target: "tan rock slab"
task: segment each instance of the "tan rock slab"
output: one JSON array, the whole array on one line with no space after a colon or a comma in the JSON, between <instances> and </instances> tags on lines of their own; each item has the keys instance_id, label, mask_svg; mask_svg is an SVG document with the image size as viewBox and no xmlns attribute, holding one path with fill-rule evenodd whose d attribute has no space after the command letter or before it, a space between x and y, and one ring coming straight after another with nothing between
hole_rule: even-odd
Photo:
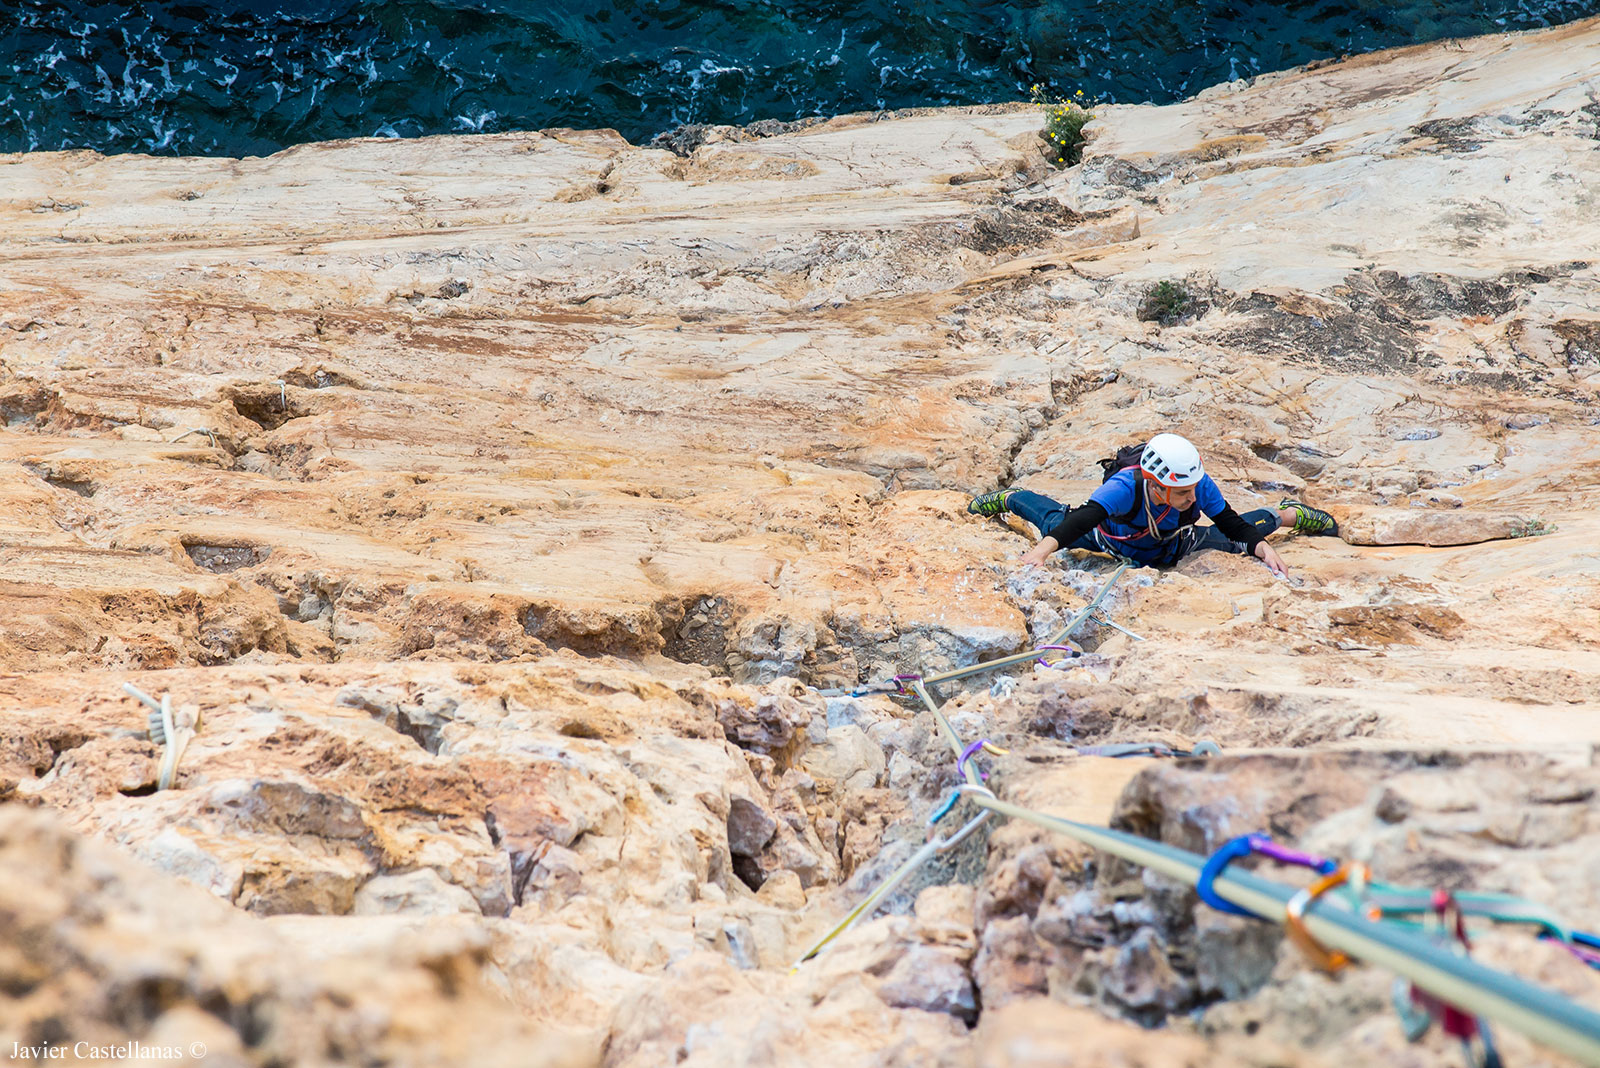
<instances>
[{"instance_id":1,"label":"tan rock slab","mask_svg":"<svg viewBox=\"0 0 1600 1068\"><path fill-rule=\"evenodd\" d=\"M1583 199L1596 148L1591 96L1600 22L1548 30L1421 47L1233 83L1172 106L1102 108L1082 167L1045 171L1027 104L843 117L775 138L722 133L687 159L579 130L305 146L262 160L180 160L65 153L8 157L0 243L0 795L57 810L83 832L201 886L27 894L79 838L8 856L17 916L81 900L54 943L15 939L27 1019L174 1034L205 981L297 1029L242 1048L276 1062L529 1063L575 1032L580 1056L620 1065L1037 1063L1314 1063L1294 1050L1256 1055L1241 1036L1259 1024L1348 1065L1402 1060L1381 974L1320 985L1271 942L1219 948L1215 975L1195 970L1188 899L1020 821L988 826L890 898L898 913L866 921L791 981L785 966L918 842L952 774L950 749L923 711L884 696L848 715L811 693L1016 651L1073 613L1110 569L1102 557L1014 569L1034 535L965 513L969 495L1017 484L1075 503L1095 489L1100 456L1161 430L1182 430L1240 511L1300 496L1355 525L1402 500L1439 506L1404 516L1542 517L1553 536L1415 548L1276 535L1289 580L1242 556L1208 552L1174 573L1127 574L1104 608L1148 642L1085 627L1081 659L947 688L963 741L989 736L1012 755L978 759L1006 798L1086 822L1154 826L1191 845L1267 825L1350 854L1366 843L1421 881L1469 854L1482 883L1590 911L1587 782L1562 780L1600 731L1600 571L1597 217ZM157 758L124 680L206 714L171 790L150 793ZM1206 738L1225 747L1210 763L1076 757L1078 744ZM95 1013L101 991L140 987L149 974L185 993L132 1019ZM1194 307L1171 326L1136 317L1156 281L1182 283ZM1045 992L1172 1020L1155 1033L1035 997ZM950 1009L1001 1028L1005 1001L1038 1011L985 1046ZM1496 780L1475 748L1522 746L1539 759ZM1256 1000L1206 1008L1222 1039L1185 1033L1212 993L1242 998L1265 976ZM1439 753L1409 769L1451 787L1422 789L1373 748ZM518 1011L509 1024L475 994L481 970ZM262 947L240 908L327 913L274 917ZM126 979L125 946L174 965ZM462 915L350 916L345 912L444 906Z\"/></svg>"},{"instance_id":2,"label":"tan rock slab","mask_svg":"<svg viewBox=\"0 0 1600 1068\"><path fill-rule=\"evenodd\" d=\"M1340 534L1346 542L1356 545L1409 545L1446 546L1475 544L1517 537L1528 530L1532 520L1524 515L1486 513L1470 509L1390 509L1369 512L1340 521Z\"/></svg>"}]
</instances>

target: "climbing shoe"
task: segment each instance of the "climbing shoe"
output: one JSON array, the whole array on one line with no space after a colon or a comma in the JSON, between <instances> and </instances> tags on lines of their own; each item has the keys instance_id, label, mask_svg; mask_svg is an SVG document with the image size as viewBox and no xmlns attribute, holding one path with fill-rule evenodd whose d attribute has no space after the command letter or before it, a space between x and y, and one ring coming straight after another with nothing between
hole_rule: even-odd
<instances>
[{"instance_id":1,"label":"climbing shoe","mask_svg":"<svg viewBox=\"0 0 1600 1068\"><path fill-rule=\"evenodd\" d=\"M995 517L1008 511L1006 501L1012 490L1002 490L974 497L969 503L967 509L968 513L987 517Z\"/></svg>"},{"instance_id":2,"label":"climbing shoe","mask_svg":"<svg viewBox=\"0 0 1600 1068\"><path fill-rule=\"evenodd\" d=\"M1338 532L1337 524L1333 516L1329 513L1292 499L1283 499L1279 505L1279 510L1294 510L1295 520L1292 528L1295 533L1307 535L1321 535L1336 536Z\"/></svg>"}]
</instances>

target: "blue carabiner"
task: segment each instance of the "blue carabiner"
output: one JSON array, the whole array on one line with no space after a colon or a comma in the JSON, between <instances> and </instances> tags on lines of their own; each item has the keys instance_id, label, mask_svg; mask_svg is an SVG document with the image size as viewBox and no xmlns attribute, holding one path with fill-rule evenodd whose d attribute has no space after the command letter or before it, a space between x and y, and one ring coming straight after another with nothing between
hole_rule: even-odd
<instances>
[{"instance_id":1,"label":"blue carabiner","mask_svg":"<svg viewBox=\"0 0 1600 1068\"><path fill-rule=\"evenodd\" d=\"M1223 899L1216 894L1213 884L1215 880L1232 861L1255 853L1255 841L1258 835L1248 834L1230 839L1209 856L1203 866L1196 884L1196 890L1201 900L1212 908L1225 913L1260 919L1257 914Z\"/></svg>"},{"instance_id":2,"label":"blue carabiner","mask_svg":"<svg viewBox=\"0 0 1600 1068\"><path fill-rule=\"evenodd\" d=\"M930 828L944 818L960 799L961 795L960 791L953 791L942 804L929 818L928 824Z\"/></svg>"}]
</instances>

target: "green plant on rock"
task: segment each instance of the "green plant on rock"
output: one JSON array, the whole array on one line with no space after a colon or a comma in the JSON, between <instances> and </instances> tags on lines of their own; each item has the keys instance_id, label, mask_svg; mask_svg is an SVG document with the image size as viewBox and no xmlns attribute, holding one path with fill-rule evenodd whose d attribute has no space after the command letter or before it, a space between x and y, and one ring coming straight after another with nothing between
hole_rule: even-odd
<instances>
[{"instance_id":1,"label":"green plant on rock","mask_svg":"<svg viewBox=\"0 0 1600 1068\"><path fill-rule=\"evenodd\" d=\"M1077 90L1071 99L1048 95L1041 85L1035 84L1031 90L1032 102L1044 107L1046 124L1039 136L1045 141L1044 156L1056 167L1065 167L1080 163L1082 156L1082 146L1085 140L1081 128L1095 116L1090 109L1092 102L1085 98L1082 90Z\"/></svg>"},{"instance_id":2,"label":"green plant on rock","mask_svg":"<svg viewBox=\"0 0 1600 1068\"><path fill-rule=\"evenodd\" d=\"M1136 314L1139 321L1155 321L1164 326L1172 325L1191 313L1195 308L1195 300L1188 290L1180 283L1164 280L1151 287L1145 294Z\"/></svg>"},{"instance_id":3,"label":"green plant on rock","mask_svg":"<svg viewBox=\"0 0 1600 1068\"><path fill-rule=\"evenodd\" d=\"M1555 533L1558 529L1556 525L1547 523L1543 519L1531 518L1515 522L1510 530L1509 537L1514 538L1537 537Z\"/></svg>"}]
</instances>

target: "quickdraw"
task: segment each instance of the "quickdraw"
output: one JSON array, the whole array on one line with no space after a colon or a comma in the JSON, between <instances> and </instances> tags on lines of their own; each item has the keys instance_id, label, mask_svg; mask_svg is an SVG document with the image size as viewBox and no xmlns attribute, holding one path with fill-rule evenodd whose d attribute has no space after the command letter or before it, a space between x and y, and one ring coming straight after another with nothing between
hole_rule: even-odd
<instances>
[{"instance_id":1,"label":"quickdraw","mask_svg":"<svg viewBox=\"0 0 1600 1068\"><path fill-rule=\"evenodd\" d=\"M1391 999L1409 1043L1419 1041L1437 1020L1443 1033L1460 1040L1469 1068L1501 1068L1502 1063L1487 1022L1402 979L1397 979L1391 989ZM1464 913L1454 895L1442 889L1432 892L1431 903L1435 919L1434 934L1439 941L1453 946L1462 957L1470 955L1471 944L1465 925Z\"/></svg>"}]
</instances>

